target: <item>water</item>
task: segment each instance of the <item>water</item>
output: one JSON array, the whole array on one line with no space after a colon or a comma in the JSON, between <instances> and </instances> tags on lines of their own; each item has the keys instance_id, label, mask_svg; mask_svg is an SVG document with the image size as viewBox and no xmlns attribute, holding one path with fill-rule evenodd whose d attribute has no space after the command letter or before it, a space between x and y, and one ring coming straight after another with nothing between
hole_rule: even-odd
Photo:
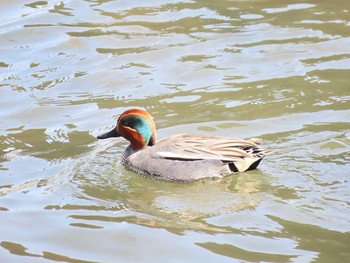
<instances>
[{"instance_id":1,"label":"water","mask_svg":"<svg viewBox=\"0 0 350 263\"><path fill-rule=\"evenodd\" d=\"M0 85L1 93L0 144L0 257L2 262L257 262L346 262L350 256L350 133L349 129L350 111L350 13L347 1L223 1L112 1L15 1L3 0L0 5ZM124 140L96 141L96 135L111 128L120 113L132 106L147 109L155 117L159 137L183 132L248 138L262 137L266 148L276 149L276 153L263 160L259 170L228 177L221 181L206 180L187 184L160 182L141 177L123 169L118 161L126 144Z\"/></svg>"}]
</instances>

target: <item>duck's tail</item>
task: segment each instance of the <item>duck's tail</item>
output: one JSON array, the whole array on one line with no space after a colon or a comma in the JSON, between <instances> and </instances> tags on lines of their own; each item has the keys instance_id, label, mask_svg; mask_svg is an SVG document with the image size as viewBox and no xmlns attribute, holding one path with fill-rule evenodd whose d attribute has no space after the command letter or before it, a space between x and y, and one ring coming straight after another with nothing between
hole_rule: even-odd
<instances>
[{"instance_id":1,"label":"duck's tail","mask_svg":"<svg viewBox=\"0 0 350 263\"><path fill-rule=\"evenodd\" d=\"M253 138L248 140L256 144L256 147L252 146L249 146L243 149L243 150L251 155L251 157L244 157L242 161L236 162L231 163L229 166L232 172L241 172L253 170L257 169L258 166L261 162L264 157L274 152L274 150L266 150L262 148L259 147L259 143L260 144L262 140L258 138Z\"/></svg>"}]
</instances>

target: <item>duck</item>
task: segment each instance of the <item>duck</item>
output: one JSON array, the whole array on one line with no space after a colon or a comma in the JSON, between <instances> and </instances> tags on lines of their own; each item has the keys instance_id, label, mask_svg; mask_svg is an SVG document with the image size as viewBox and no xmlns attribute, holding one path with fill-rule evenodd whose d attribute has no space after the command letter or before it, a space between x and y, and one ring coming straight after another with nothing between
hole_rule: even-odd
<instances>
[{"instance_id":1,"label":"duck","mask_svg":"<svg viewBox=\"0 0 350 263\"><path fill-rule=\"evenodd\" d=\"M128 109L119 116L116 126L110 131L97 136L98 139L104 139L116 137L122 137L131 143L125 149L121 157L121 164L127 169L144 176L168 181L185 182L189 182L206 178L211 178L218 179L235 174L256 169L264 157L272 152L271 150L265 150L258 145L263 141L258 138L242 139L216 136L212 136L188 134L179 134L164 138L158 141L156 134L156 125L150 113L141 109Z\"/></svg>"}]
</instances>

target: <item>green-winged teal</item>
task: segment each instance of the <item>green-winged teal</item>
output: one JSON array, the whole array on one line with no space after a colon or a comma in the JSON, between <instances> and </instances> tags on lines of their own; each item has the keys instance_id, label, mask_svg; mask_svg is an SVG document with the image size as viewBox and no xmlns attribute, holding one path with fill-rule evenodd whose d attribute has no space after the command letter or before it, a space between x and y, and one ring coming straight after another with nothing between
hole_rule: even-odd
<instances>
[{"instance_id":1,"label":"green-winged teal","mask_svg":"<svg viewBox=\"0 0 350 263\"><path fill-rule=\"evenodd\" d=\"M152 117L148 112L138 109L132 109L126 111L120 116L114 129L97 137L99 139L103 139L113 137L123 137L131 143L125 150L121 159L122 165L127 169L146 176L171 181L187 182L205 178L221 178L236 173L256 169L259 164L265 155L269 154L271 151L262 149L258 146L262 139L254 138L246 140L226 137L182 134L168 137L157 141L155 124Z\"/></svg>"}]
</instances>

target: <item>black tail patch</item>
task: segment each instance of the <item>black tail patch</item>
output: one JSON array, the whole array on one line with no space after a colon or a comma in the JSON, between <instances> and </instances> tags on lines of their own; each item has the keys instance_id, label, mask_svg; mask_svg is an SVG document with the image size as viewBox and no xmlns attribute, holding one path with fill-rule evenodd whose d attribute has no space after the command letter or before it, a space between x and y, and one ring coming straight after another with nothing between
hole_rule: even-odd
<instances>
[{"instance_id":1,"label":"black tail patch","mask_svg":"<svg viewBox=\"0 0 350 263\"><path fill-rule=\"evenodd\" d=\"M255 170L258 166L263 158L261 158L252 164L250 166L247 170L247 171L251 170Z\"/></svg>"},{"instance_id":2,"label":"black tail patch","mask_svg":"<svg viewBox=\"0 0 350 263\"><path fill-rule=\"evenodd\" d=\"M229 162L228 165L229 169L233 172L236 173L240 172L239 171L233 162Z\"/></svg>"}]
</instances>

